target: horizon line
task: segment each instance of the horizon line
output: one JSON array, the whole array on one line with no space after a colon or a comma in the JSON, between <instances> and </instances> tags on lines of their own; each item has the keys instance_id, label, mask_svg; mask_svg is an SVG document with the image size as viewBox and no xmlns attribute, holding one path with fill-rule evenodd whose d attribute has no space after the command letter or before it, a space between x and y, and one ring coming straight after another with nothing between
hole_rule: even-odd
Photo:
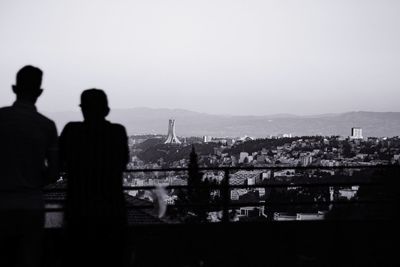
<instances>
[{"instance_id":1,"label":"horizon line","mask_svg":"<svg viewBox=\"0 0 400 267\"><path fill-rule=\"evenodd\" d=\"M341 115L349 113L400 113L400 111L382 111L360 110L354 110L339 112L329 112L301 114L289 113L279 113L261 114L255 115L257 114L245 114L247 115L239 114L215 113L210 113L181 108L158 107L158 108L155 107L137 106L135 107L131 107L121 108L119 107L115 108L111 108L110 115L113 110L119 110L121 111L126 110L141 109L160 110L179 111L188 112L206 115L221 116L249 117L259 117L280 116L281 118L296 117L305 117L324 116L328 116ZM74 110L61 110L55 111L43 110L40 112L47 113L80 113L80 110Z\"/></svg>"}]
</instances>

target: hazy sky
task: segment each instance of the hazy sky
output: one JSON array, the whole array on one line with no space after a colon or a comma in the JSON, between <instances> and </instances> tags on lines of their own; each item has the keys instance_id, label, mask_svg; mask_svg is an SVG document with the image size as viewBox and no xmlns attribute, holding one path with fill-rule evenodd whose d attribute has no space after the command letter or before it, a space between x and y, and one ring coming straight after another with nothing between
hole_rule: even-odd
<instances>
[{"instance_id":1,"label":"hazy sky","mask_svg":"<svg viewBox=\"0 0 400 267\"><path fill-rule=\"evenodd\" d=\"M26 63L43 68L44 74L43 87L46 91L38 103L40 110L51 111L76 110L81 90L93 87L105 89L108 94L112 108L149 107L181 108L216 114L269 114L280 113L313 114L359 110L380 111L400 111L400 0L316 0L312 1L288 0L209 0L144 0L140 1L126 0L100 1L68 0L62 1L0 0L0 106L12 103L11 85L15 80L15 72Z\"/></svg>"}]
</instances>

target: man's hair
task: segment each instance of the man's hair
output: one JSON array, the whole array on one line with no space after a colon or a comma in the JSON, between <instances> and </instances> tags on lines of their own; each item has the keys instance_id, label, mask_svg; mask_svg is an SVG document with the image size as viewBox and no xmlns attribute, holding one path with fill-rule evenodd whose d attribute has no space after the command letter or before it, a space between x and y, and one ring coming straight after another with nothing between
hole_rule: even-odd
<instances>
[{"instance_id":1,"label":"man's hair","mask_svg":"<svg viewBox=\"0 0 400 267\"><path fill-rule=\"evenodd\" d=\"M16 86L21 89L24 90L30 90L40 88L42 81L43 72L38 68L33 66L27 65L22 68L17 72L16 79Z\"/></svg>"},{"instance_id":2,"label":"man's hair","mask_svg":"<svg viewBox=\"0 0 400 267\"><path fill-rule=\"evenodd\" d=\"M108 108L108 101L107 96L103 90L92 88L94 89L89 89L82 92L81 97L81 105L83 106L101 108Z\"/></svg>"},{"instance_id":3,"label":"man's hair","mask_svg":"<svg viewBox=\"0 0 400 267\"><path fill-rule=\"evenodd\" d=\"M97 89L89 89L84 91L81 95L81 106L83 114L85 120L93 120L105 118L108 114L110 110L108 104L107 96L103 90Z\"/></svg>"}]
</instances>

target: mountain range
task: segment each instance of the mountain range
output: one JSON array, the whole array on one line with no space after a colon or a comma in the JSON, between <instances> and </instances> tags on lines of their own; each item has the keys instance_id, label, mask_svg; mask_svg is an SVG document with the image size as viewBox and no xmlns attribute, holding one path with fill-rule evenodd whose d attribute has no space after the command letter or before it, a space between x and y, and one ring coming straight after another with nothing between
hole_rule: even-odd
<instances>
[{"instance_id":1,"label":"mountain range","mask_svg":"<svg viewBox=\"0 0 400 267\"><path fill-rule=\"evenodd\" d=\"M176 129L177 136L199 136L208 135L218 137L236 137L248 135L254 137L264 137L286 133L290 133L295 136L314 135L337 135L346 136L350 135L352 127L362 127L364 136L385 137L400 136L400 112L374 112L362 111L331 114L326 114L307 116L301 116L289 114L280 114L260 116L217 115L202 113L181 109L154 108L138 107L139 108L121 109L113 109L107 118L111 121L123 124L127 129L128 134L132 135L137 134L166 134L167 132L169 119L175 119ZM83 119L79 112L44 112L44 114L55 120L60 131L68 121L78 121Z\"/></svg>"}]
</instances>

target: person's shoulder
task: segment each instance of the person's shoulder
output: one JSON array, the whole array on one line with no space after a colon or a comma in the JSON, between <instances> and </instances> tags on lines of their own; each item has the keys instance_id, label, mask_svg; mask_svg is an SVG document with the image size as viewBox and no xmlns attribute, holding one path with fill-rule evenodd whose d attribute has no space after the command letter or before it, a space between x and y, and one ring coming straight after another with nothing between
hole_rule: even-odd
<instances>
[{"instance_id":1,"label":"person's shoulder","mask_svg":"<svg viewBox=\"0 0 400 267\"><path fill-rule=\"evenodd\" d=\"M49 118L46 116L38 112L36 112L36 114L37 118L43 122L48 124L51 125L55 125L54 121Z\"/></svg>"},{"instance_id":2,"label":"person's shoulder","mask_svg":"<svg viewBox=\"0 0 400 267\"><path fill-rule=\"evenodd\" d=\"M64 127L63 131L69 131L79 129L83 127L83 122L74 121L72 122L68 122Z\"/></svg>"},{"instance_id":3,"label":"person's shoulder","mask_svg":"<svg viewBox=\"0 0 400 267\"><path fill-rule=\"evenodd\" d=\"M125 135L126 131L126 130L124 126L120 124L116 123L110 123L110 127L115 131L117 132L124 133Z\"/></svg>"},{"instance_id":4,"label":"person's shoulder","mask_svg":"<svg viewBox=\"0 0 400 267\"><path fill-rule=\"evenodd\" d=\"M83 122L68 122L64 127L61 132L60 137L61 139L68 138L66 139L73 138L77 138L75 137L80 135L81 135L83 131ZM74 137L72 136L76 136Z\"/></svg>"},{"instance_id":5,"label":"person's shoulder","mask_svg":"<svg viewBox=\"0 0 400 267\"><path fill-rule=\"evenodd\" d=\"M50 130L54 131L55 128L56 130L56 125L54 121L42 114L38 112L36 112L31 115L32 116L34 117L30 117L39 123L46 128L50 129Z\"/></svg>"},{"instance_id":6,"label":"person's shoulder","mask_svg":"<svg viewBox=\"0 0 400 267\"><path fill-rule=\"evenodd\" d=\"M12 106L3 106L5 107L0 107L0 113L3 113L8 112L12 110Z\"/></svg>"},{"instance_id":7,"label":"person's shoulder","mask_svg":"<svg viewBox=\"0 0 400 267\"><path fill-rule=\"evenodd\" d=\"M0 111L7 110L11 108L11 106L2 106L4 107L0 107Z\"/></svg>"},{"instance_id":8,"label":"person's shoulder","mask_svg":"<svg viewBox=\"0 0 400 267\"><path fill-rule=\"evenodd\" d=\"M83 122L77 121L71 121L73 122L69 122L64 126L66 127L70 127L72 128L77 127L81 127L83 126Z\"/></svg>"},{"instance_id":9,"label":"person's shoulder","mask_svg":"<svg viewBox=\"0 0 400 267\"><path fill-rule=\"evenodd\" d=\"M110 123L111 127L115 128L116 129L125 129L125 128L122 124L116 123Z\"/></svg>"}]
</instances>

